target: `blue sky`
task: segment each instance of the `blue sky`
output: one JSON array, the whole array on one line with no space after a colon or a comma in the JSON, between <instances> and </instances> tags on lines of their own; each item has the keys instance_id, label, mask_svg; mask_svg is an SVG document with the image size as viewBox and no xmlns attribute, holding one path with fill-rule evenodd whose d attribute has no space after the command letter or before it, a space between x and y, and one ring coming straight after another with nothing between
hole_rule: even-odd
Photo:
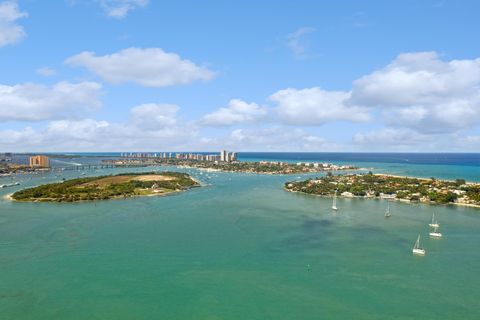
<instances>
[{"instance_id":1,"label":"blue sky","mask_svg":"<svg viewBox=\"0 0 480 320\"><path fill-rule=\"evenodd\" d=\"M480 151L480 44L478 40L480 3L476 1L427 0L419 1L247 1L61 0L44 1L36 0L0 1L0 151L90 151L159 150L208 151L226 148L238 151Z\"/></svg>"}]
</instances>

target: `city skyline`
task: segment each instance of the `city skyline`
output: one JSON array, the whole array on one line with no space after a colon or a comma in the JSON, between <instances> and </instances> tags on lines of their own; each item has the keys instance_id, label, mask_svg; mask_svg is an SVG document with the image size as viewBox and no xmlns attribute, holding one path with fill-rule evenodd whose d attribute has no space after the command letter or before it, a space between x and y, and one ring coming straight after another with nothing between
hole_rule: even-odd
<instances>
[{"instance_id":1,"label":"city skyline","mask_svg":"<svg viewBox=\"0 0 480 320\"><path fill-rule=\"evenodd\" d=\"M480 151L480 44L473 40L480 25L475 13L480 11L480 3L473 1L405 1L401 3L338 1L261 2L185 1L174 2L139 0L45 1L0 1L0 69L0 152L102 152L132 150L149 152L155 150L212 152L223 148L236 151L325 152L476 152Z\"/></svg>"}]
</instances>

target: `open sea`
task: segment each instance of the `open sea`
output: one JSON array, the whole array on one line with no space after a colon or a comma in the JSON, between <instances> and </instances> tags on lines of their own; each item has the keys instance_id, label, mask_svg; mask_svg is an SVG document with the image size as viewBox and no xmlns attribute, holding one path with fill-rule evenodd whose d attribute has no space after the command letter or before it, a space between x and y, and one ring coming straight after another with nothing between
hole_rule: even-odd
<instances>
[{"instance_id":1,"label":"open sea","mask_svg":"<svg viewBox=\"0 0 480 320\"><path fill-rule=\"evenodd\" d=\"M338 213L331 212L331 199L285 192L282 187L285 182L319 175L265 175L225 173L163 167L84 170L86 176L158 170L174 170L187 172L203 183L203 187L174 195L70 204L35 203L16 203L5 200L4 196L19 189L80 176L83 171L57 171L0 178L0 184L20 182L19 186L0 189L0 319L130 319L243 319L480 319L480 209L456 206L442 206L394 202L390 205L392 218L383 219L387 201L364 199L337 199ZM239 153L241 161L269 160L298 162L311 161L351 164L379 173L447 179L459 178L480 182L480 154L320 153ZM51 159L55 167L97 163L116 154L79 154L72 158ZM428 238L428 224L435 211L444 237L437 240ZM412 256L411 249L419 233L427 253L425 257Z\"/></svg>"}]
</instances>

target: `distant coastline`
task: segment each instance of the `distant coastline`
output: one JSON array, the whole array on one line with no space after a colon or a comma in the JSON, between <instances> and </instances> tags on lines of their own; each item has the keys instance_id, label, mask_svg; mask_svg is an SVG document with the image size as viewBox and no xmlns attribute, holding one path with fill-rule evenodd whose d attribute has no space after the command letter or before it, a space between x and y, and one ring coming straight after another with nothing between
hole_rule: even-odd
<instances>
[{"instance_id":1,"label":"distant coastline","mask_svg":"<svg viewBox=\"0 0 480 320\"><path fill-rule=\"evenodd\" d=\"M175 166L181 168L203 169L208 170L226 172L233 172L263 174L290 174L317 173L335 171L357 170L360 169L352 165L336 165L331 163L311 162L303 162L293 163L278 161L264 161L246 162L236 161L230 162L208 161L202 161L186 159L163 158L130 159L121 159L103 160L102 163L121 167L138 166Z\"/></svg>"}]
</instances>

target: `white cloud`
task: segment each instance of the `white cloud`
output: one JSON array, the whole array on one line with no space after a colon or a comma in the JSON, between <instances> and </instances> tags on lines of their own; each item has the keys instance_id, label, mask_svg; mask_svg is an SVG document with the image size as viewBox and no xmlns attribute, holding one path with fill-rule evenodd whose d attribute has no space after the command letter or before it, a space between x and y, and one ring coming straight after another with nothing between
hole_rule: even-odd
<instances>
[{"instance_id":1,"label":"white cloud","mask_svg":"<svg viewBox=\"0 0 480 320\"><path fill-rule=\"evenodd\" d=\"M99 76L107 82L115 84L130 82L149 87L158 87L187 84L197 80L209 80L213 78L215 74L207 68L202 66L198 66L191 61L183 59L178 55L174 53L168 53L159 48L149 48L145 49L137 48L128 48L115 53L103 56L97 56L92 52L83 52L67 59L66 63L73 66L82 66Z\"/></svg>"},{"instance_id":2,"label":"white cloud","mask_svg":"<svg viewBox=\"0 0 480 320\"><path fill-rule=\"evenodd\" d=\"M65 117L70 117L90 109L100 107L101 103L99 97L102 85L94 82L82 82L78 83L60 82L50 87L31 83L12 85L0 85L0 121L35 121Z\"/></svg>"},{"instance_id":3,"label":"white cloud","mask_svg":"<svg viewBox=\"0 0 480 320\"><path fill-rule=\"evenodd\" d=\"M386 67L363 77L355 81L349 103L367 107L377 107L383 109L389 125L408 127L420 132L431 133L453 132L471 127L479 123L480 119L480 59L442 61L435 52L403 53Z\"/></svg>"},{"instance_id":4,"label":"white cloud","mask_svg":"<svg viewBox=\"0 0 480 320\"><path fill-rule=\"evenodd\" d=\"M324 138L312 135L300 129L294 129L286 127L270 127L272 128L256 129L237 129L232 132L225 143L235 149L240 150L249 150L253 151L257 150L282 151L286 150L293 151L331 151L336 150L340 147L335 144L327 142Z\"/></svg>"},{"instance_id":5,"label":"white cloud","mask_svg":"<svg viewBox=\"0 0 480 320\"><path fill-rule=\"evenodd\" d=\"M306 45L303 38L308 34L314 32L316 29L309 27L304 27L298 29L294 32L288 35L287 36L287 45L290 49L296 58L304 58L306 55Z\"/></svg>"},{"instance_id":6,"label":"white cloud","mask_svg":"<svg viewBox=\"0 0 480 320\"><path fill-rule=\"evenodd\" d=\"M459 149L464 152L467 151L479 152L480 148L480 135L470 135L468 136L459 138L457 143L456 144Z\"/></svg>"},{"instance_id":7,"label":"white cloud","mask_svg":"<svg viewBox=\"0 0 480 320\"><path fill-rule=\"evenodd\" d=\"M0 47L17 42L24 38L26 34L22 26L16 24L16 20L29 16L26 12L19 11L18 4L13 1L7 1L0 3Z\"/></svg>"},{"instance_id":8,"label":"white cloud","mask_svg":"<svg viewBox=\"0 0 480 320\"><path fill-rule=\"evenodd\" d=\"M406 128L386 128L365 133L358 133L354 135L353 140L354 144L362 150L373 151L392 151L396 152L401 151L418 151L422 152L440 150L452 150L454 143L455 137L451 135L442 135L441 139L434 135L420 133L414 130Z\"/></svg>"},{"instance_id":9,"label":"white cloud","mask_svg":"<svg viewBox=\"0 0 480 320\"><path fill-rule=\"evenodd\" d=\"M52 121L44 128L35 130L29 127L22 130L8 130L0 131L0 149L16 152L37 151L50 151L57 152L66 150L83 151L90 151L94 150L101 151L146 150L183 150L184 143L191 143L197 131L187 126L182 127L174 126L163 127L156 130L149 130L145 128L140 128L131 123L113 123L106 121L100 121L92 119L83 119L81 120L64 120Z\"/></svg>"},{"instance_id":10,"label":"white cloud","mask_svg":"<svg viewBox=\"0 0 480 320\"><path fill-rule=\"evenodd\" d=\"M41 75L44 76L49 77L47 76L52 76L56 74L56 70L48 67L43 67L38 69L37 68L36 72Z\"/></svg>"},{"instance_id":11,"label":"white cloud","mask_svg":"<svg viewBox=\"0 0 480 320\"><path fill-rule=\"evenodd\" d=\"M27 127L21 130L6 130L0 131L0 147L3 150L14 150L10 148L22 145L26 143L33 145L38 144L39 140L39 137L35 135L35 131L30 127Z\"/></svg>"},{"instance_id":12,"label":"white cloud","mask_svg":"<svg viewBox=\"0 0 480 320\"><path fill-rule=\"evenodd\" d=\"M146 6L149 2L149 0L99 0L100 4L105 11L108 16L114 18L121 19L126 17L129 11L133 10L137 8Z\"/></svg>"},{"instance_id":13,"label":"white cloud","mask_svg":"<svg viewBox=\"0 0 480 320\"><path fill-rule=\"evenodd\" d=\"M179 108L174 105L150 103L137 106L130 110L130 118L125 122L113 122L102 120L88 119L67 119L50 121L44 126L33 130L30 126L20 130L6 130L0 131L0 150L9 150L18 152L31 151L62 151L66 150L83 151L90 151L94 150L103 151L142 150L185 150L187 145L193 145L191 141L196 141L197 128L188 123L177 125L176 115Z\"/></svg>"},{"instance_id":14,"label":"white cloud","mask_svg":"<svg viewBox=\"0 0 480 320\"><path fill-rule=\"evenodd\" d=\"M222 108L212 113L206 115L201 119L200 124L208 126L227 126L231 125L247 123L251 123L259 120L265 117L268 112L255 103L248 103L238 99L233 99L228 103L227 107Z\"/></svg>"},{"instance_id":15,"label":"white cloud","mask_svg":"<svg viewBox=\"0 0 480 320\"><path fill-rule=\"evenodd\" d=\"M245 151L326 151L338 151L342 146L329 142L321 137L308 133L303 130L289 127L275 126L266 128L235 129L228 136L211 138L204 137L197 139L194 143L194 147L198 150L219 150L225 148L230 150Z\"/></svg>"},{"instance_id":16,"label":"white cloud","mask_svg":"<svg viewBox=\"0 0 480 320\"><path fill-rule=\"evenodd\" d=\"M152 103L148 104L143 104L132 108L131 113L132 118L135 125L141 128L152 130L157 130L167 126L174 126L176 123L176 114L179 109L179 107L175 105L165 104L157 104Z\"/></svg>"},{"instance_id":17,"label":"white cloud","mask_svg":"<svg viewBox=\"0 0 480 320\"><path fill-rule=\"evenodd\" d=\"M294 89L292 88L281 90L270 96L270 100L276 102L278 106L276 110L280 118L284 123L294 125L320 125L330 121L342 120L358 122L367 121L370 119L367 109L353 106L348 106L346 103L350 97L350 92L334 91L326 91L317 87L304 89Z\"/></svg>"}]
</instances>

